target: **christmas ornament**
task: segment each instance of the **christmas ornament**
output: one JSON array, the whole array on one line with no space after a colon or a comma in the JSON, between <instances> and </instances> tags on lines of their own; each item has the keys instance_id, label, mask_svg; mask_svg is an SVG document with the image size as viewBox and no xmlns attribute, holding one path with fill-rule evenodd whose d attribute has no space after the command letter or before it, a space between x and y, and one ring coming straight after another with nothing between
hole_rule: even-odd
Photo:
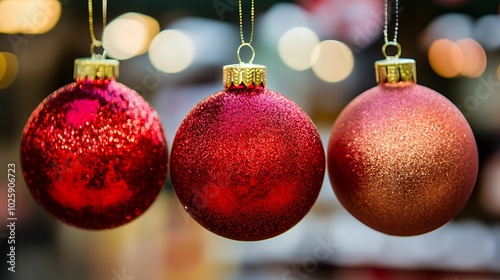
<instances>
[{"instance_id":1,"label":"christmas ornament","mask_svg":"<svg viewBox=\"0 0 500 280\"><path fill-rule=\"evenodd\" d=\"M405 236L422 234L438 228L456 216L466 203L474 187L478 171L478 155L474 136L466 120L459 110L446 98L429 88L416 84L416 74L415 61L411 59L400 59L401 47L396 41L388 42L386 34L386 43L382 49L386 59L375 63L378 86L368 90L353 100L343 111L335 122L330 136L327 154L327 163L330 179L336 195L343 206L354 216L369 227L387 234ZM395 46L398 50L397 56L387 56L386 51L387 46Z\"/></svg>"},{"instance_id":2,"label":"christmas ornament","mask_svg":"<svg viewBox=\"0 0 500 280\"><path fill-rule=\"evenodd\" d=\"M242 44L238 50L239 64L224 66L223 71L225 89L205 99L194 108L182 122L177 132L173 143L170 166L172 182L178 198L188 213L199 223L212 232L227 238L245 241L262 240L276 236L288 230L300 221L308 212L314 203L320 191L325 171L325 160L323 147L315 126L307 115L293 102L280 94L266 88L266 66L252 64L255 53L250 43L245 43L242 35ZM242 63L240 56L241 47L249 47L254 55L249 63ZM252 2L252 27L253 25L253 0Z\"/></svg>"},{"instance_id":3,"label":"christmas ornament","mask_svg":"<svg viewBox=\"0 0 500 280\"><path fill-rule=\"evenodd\" d=\"M167 146L162 126L157 114L149 104L133 90L115 81L118 74L118 61L105 59L103 55L93 54L92 58L75 60L75 82L61 88L50 95L35 109L24 128L21 145L21 164L26 183L34 199L46 210L60 220L68 224L85 229L106 229L116 227L131 221L147 210L157 197L163 185L167 171ZM100 41L93 41L92 48L100 45Z\"/></svg>"}]
</instances>

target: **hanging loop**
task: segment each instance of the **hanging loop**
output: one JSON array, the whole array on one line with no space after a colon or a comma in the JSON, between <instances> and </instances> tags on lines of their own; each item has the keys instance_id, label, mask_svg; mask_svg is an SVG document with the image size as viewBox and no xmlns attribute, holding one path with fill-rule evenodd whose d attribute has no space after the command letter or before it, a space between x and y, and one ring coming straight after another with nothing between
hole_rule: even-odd
<instances>
[{"instance_id":1,"label":"hanging loop","mask_svg":"<svg viewBox=\"0 0 500 280\"><path fill-rule=\"evenodd\" d=\"M382 47L382 52L386 59L396 59L400 58L402 51L401 45L397 42L389 41L391 42L386 42ZM397 51L396 55L392 56L388 55L387 52L387 48L388 46L392 46L396 48L397 50Z\"/></svg>"},{"instance_id":2,"label":"hanging loop","mask_svg":"<svg viewBox=\"0 0 500 280\"><path fill-rule=\"evenodd\" d=\"M250 49L252 53L252 56L248 63L251 64L253 63L255 56L255 51L251 44L249 43L244 43L240 45L237 51L237 54L240 65L241 64L245 63L242 61L240 53L242 48L245 47L251 48Z\"/></svg>"},{"instance_id":3,"label":"hanging loop","mask_svg":"<svg viewBox=\"0 0 500 280\"><path fill-rule=\"evenodd\" d=\"M104 47L102 42L98 40L97 40L93 42L92 42L90 46L90 52L93 58L94 57L102 57L104 60L106 57L106 51ZM102 54L97 54L95 51L96 48L102 48Z\"/></svg>"}]
</instances>

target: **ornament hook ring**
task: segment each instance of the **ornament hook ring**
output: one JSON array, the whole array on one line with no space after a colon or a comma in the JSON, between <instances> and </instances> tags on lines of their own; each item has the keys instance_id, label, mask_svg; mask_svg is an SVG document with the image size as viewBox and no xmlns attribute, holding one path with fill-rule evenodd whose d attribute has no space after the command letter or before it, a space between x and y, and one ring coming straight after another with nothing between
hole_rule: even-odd
<instances>
[{"instance_id":1,"label":"ornament hook ring","mask_svg":"<svg viewBox=\"0 0 500 280\"><path fill-rule=\"evenodd\" d=\"M95 50L96 46L98 48L102 48L103 50L102 55L99 56L102 56L104 59L106 55L106 51L102 42L97 40L96 41L91 43L90 50L90 54L91 52L92 57L100 55L96 54Z\"/></svg>"},{"instance_id":2,"label":"ornament hook ring","mask_svg":"<svg viewBox=\"0 0 500 280\"><path fill-rule=\"evenodd\" d=\"M397 59L401 56L402 50L401 46L398 42L392 41L388 42L386 42L382 47L382 52L386 59L390 59L393 58ZM386 50L388 46L393 46L397 48L397 53L395 56L391 56L387 55L387 54Z\"/></svg>"},{"instance_id":3,"label":"ornament hook ring","mask_svg":"<svg viewBox=\"0 0 500 280\"><path fill-rule=\"evenodd\" d=\"M252 53L252 56L249 62L249 64L252 64L254 60L255 56L255 51L251 44L249 43L244 43L240 45L237 51L237 53L238 59L240 64L243 64L243 62L240 55L241 49L244 47L249 47Z\"/></svg>"}]
</instances>

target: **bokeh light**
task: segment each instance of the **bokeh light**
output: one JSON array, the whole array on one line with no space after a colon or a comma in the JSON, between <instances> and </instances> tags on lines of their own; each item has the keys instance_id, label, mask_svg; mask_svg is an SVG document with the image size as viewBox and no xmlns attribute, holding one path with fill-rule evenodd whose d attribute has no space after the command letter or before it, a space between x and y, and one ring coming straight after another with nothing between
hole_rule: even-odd
<instances>
[{"instance_id":1,"label":"bokeh light","mask_svg":"<svg viewBox=\"0 0 500 280\"><path fill-rule=\"evenodd\" d=\"M379 0L353 0L349 1L341 0L318 0L314 1L306 0L302 0L301 3L309 12L314 23L315 31L323 38L332 37L342 41L359 50L367 48L378 39L383 30L384 14L384 2Z\"/></svg>"},{"instance_id":2,"label":"bokeh light","mask_svg":"<svg viewBox=\"0 0 500 280\"><path fill-rule=\"evenodd\" d=\"M316 33L310 29L305 27L295 27L286 32L280 39L278 47L279 54L284 63L291 68L298 71L309 69L311 66L311 53L315 46L319 43L319 39Z\"/></svg>"},{"instance_id":3,"label":"bokeh light","mask_svg":"<svg viewBox=\"0 0 500 280\"><path fill-rule=\"evenodd\" d=\"M470 38L466 38L454 42L448 39L439 39L433 42L429 49L428 56L431 67L437 74L445 78L452 78L462 76L473 78L480 77L485 71L487 64L487 56L482 46L476 41Z\"/></svg>"},{"instance_id":4,"label":"bokeh light","mask_svg":"<svg viewBox=\"0 0 500 280\"><path fill-rule=\"evenodd\" d=\"M474 38L487 50L491 51L496 50L500 48L500 19L499 15L487 15L482 17L478 19L474 27L473 34Z\"/></svg>"},{"instance_id":5,"label":"bokeh light","mask_svg":"<svg viewBox=\"0 0 500 280\"><path fill-rule=\"evenodd\" d=\"M108 56L123 60L124 59L128 59L138 54L142 47L146 42L146 29L140 22L127 19L115 19L107 25L106 29L103 36L103 41L106 48L106 52Z\"/></svg>"},{"instance_id":6,"label":"bokeh light","mask_svg":"<svg viewBox=\"0 0 500 280\"><path fill-rule=\"evenodd\" d=\"M461 75L472 78L476 78L481 76L484 72L486 68L487 64L487 57L485 52L483 48L479 43L472 39L468 38L457 41L457 44L461 51L464 59L463 68L460 73Z\"/></svg>"},{"instance_id":7,"label":"bokeh light","mask_svg":"<svg viewBox=\"0 0 500 280\"><path fill-rule=\"evenodd\" d=\"M311 15L301 7L292 3L279 3L272 6L262 17L258 22L256 31L256 35L263 37L262 42L274 49L279 44L279 40L283 34L292 28L301 26L304 27L312 28L313 26Z\"/></svg>"},{"instance_id":8,"label":"bokeh light","mask_svg":"<svg viewBox=\"0 0 500 280\"><path fill-rule=\"evenodd\" d=\"M15 54L10 53L6 52L0 52L0 89L4 89L10 86L15 80L18 74L19 66L18 60Z\"/></svg>"},{"instance_id":9,"label":"bokeh light","mask_svg":"<svg viewBox=\"0 0 500 280\"><path fill-rule=\"evenodd\" d=\"M218 68L221 64L221 61L234 61L236 58L236 51L240 43L240 39L239 34L234 26L223 21L196 17L185 17L170 23L169 29L180 30L189 34L189 38L194 42L196 53L192 66L194 68L210 65L216 65ZM221 43L221 34L224 34L224 38L223 43Z\"/></svg>"},{"instance_id":10,"label":"bokeh light","mask_svg":"<svg viewBox=\"0 0 500 280\"><path fill-rule=\"evenodd\" d=\"M348 77L352 71L354 66L354 59L353 54L349 47L341 42L333 40L326 40L316 45L311 54L311 62L314 73L322 80L326 82L332 83L341 81Z\"/></svg>"},{"instance_id":11,"label":"bokeh light","mask_svg":"<svg viewBox=\"0 0 500 280\"><path fill-rule=\"evenodd\" d=\"M0 3L0 33L15 34L15 33L34 34L41 34L50 31L56 24L58 22L61 15L61 3L56 0L2 0Z\"/></svg>"},{"instance_id":12,"label":"bokeh light","mask_svg":"<svg viewBox=\"0 0 500 280\"><path fill-rule=\"evenodd\" d=\"M154 67L163 72L170 73L177 73L182 71L188 67L194 60L196 53L196 48L194 42L187 33L179 30L169 29L161 32L154 38L150 45L149 52L149 58Z\"/></svg>"},{"instance_id":13,"label":"bokeh light","mask_svg":"<svg viewBox=\"0 0 500 280\"><path fill-rule=\"evenodd\" d=\"M144 54L147 51L152 40L158 33L160 31L159 24L154 18L142 14L134 13L126 13L116 18L107 25L103 35L103 41L106 48L107 55L117 59L125 60L138 55Z\"/></svg>"},{"instance_id":14,"label":"bokeh light","mask_svg":"<svg viewBox=\"0 0 500 280\"><path fill-rule=\"evenodd\" d=\"M457 41L461 39L473 37L473 31L474 23L472 17L468 15L455 13L450 13L438 17L431 22L428 26L423 33L421 44L422 44L423 49L427 50L431 45L435 41L439 39L448 39L452 41Z\"/></svg>"},{"instance_id":15,"label":"bokeh light","mask_svg":"<svg viewBox=\"0 0 500 280\"><path fill-rule=\"evenodd\" d=\"M452 41L448 39L438 39L432 43L428 53L428 58L431 66L434 71L439 75L446 78L450 78L457 77L461 72L464 68L464 57L462 51L458 45Z\"/></svg>"}]
</instances>

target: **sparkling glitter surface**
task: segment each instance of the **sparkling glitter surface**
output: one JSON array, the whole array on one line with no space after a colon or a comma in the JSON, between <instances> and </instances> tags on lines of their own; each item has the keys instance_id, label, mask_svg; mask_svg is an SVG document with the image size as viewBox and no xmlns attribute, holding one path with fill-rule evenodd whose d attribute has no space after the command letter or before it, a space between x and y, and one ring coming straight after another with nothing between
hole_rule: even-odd
<instances>
[{"instance_id":1,"label":"sparkling glitter surface","mask_svg":"<svg viewBox=\"0 0 500 280\"><path fill-rule=\"evenodd\" d=\"M252 89L242 87L229 89L211 96L197 105L183 121L174 140L171 159L171 176L176 193L181 203L192 217L208 230L227 238L246 241L262 240L276 236L288 230L300 221L308 212L317 198L324 178L325 168L325 157L323 147L315 126L306 114L293 102L281 95L262 87Z\"/></svg>"},{"instance_id":2,"label":"sparkling glitter surface","mask_svg":"<svg viewBox=\"0 0 500 280\"><path fill-rule=\"evenodd\" d=\"M24 129L21 146L21 164L26 183L34 199L51 214L67 224L86 229L106 229L116 227L131 221L143 213L154 201L162 188L167 172L167 147L164 132L158 116L154 109L133 90L113 80L98 83L86 80L70 84L54 92L41 103L32 114Z\"/></svg>"},{"instance_id":3,"label":"sparkling glitter surface","mask_svg":"<svg viewBox=\"0 0 500 280\"><path fill-rule=\"evenodd\" d=\"M388 234L405 236L422 234L433 230L448 222L459 213L467 201L474 187L478 171L478 155L474 136L467 122L458 109L447 99L431 89L415 84L400 83L390 87L380 85L365 92L350 103L341 114L333 127L329 142L327 163L329 175L336 195L344 207L359 220L374 229Z\"/></svg>"}]
</instances>

